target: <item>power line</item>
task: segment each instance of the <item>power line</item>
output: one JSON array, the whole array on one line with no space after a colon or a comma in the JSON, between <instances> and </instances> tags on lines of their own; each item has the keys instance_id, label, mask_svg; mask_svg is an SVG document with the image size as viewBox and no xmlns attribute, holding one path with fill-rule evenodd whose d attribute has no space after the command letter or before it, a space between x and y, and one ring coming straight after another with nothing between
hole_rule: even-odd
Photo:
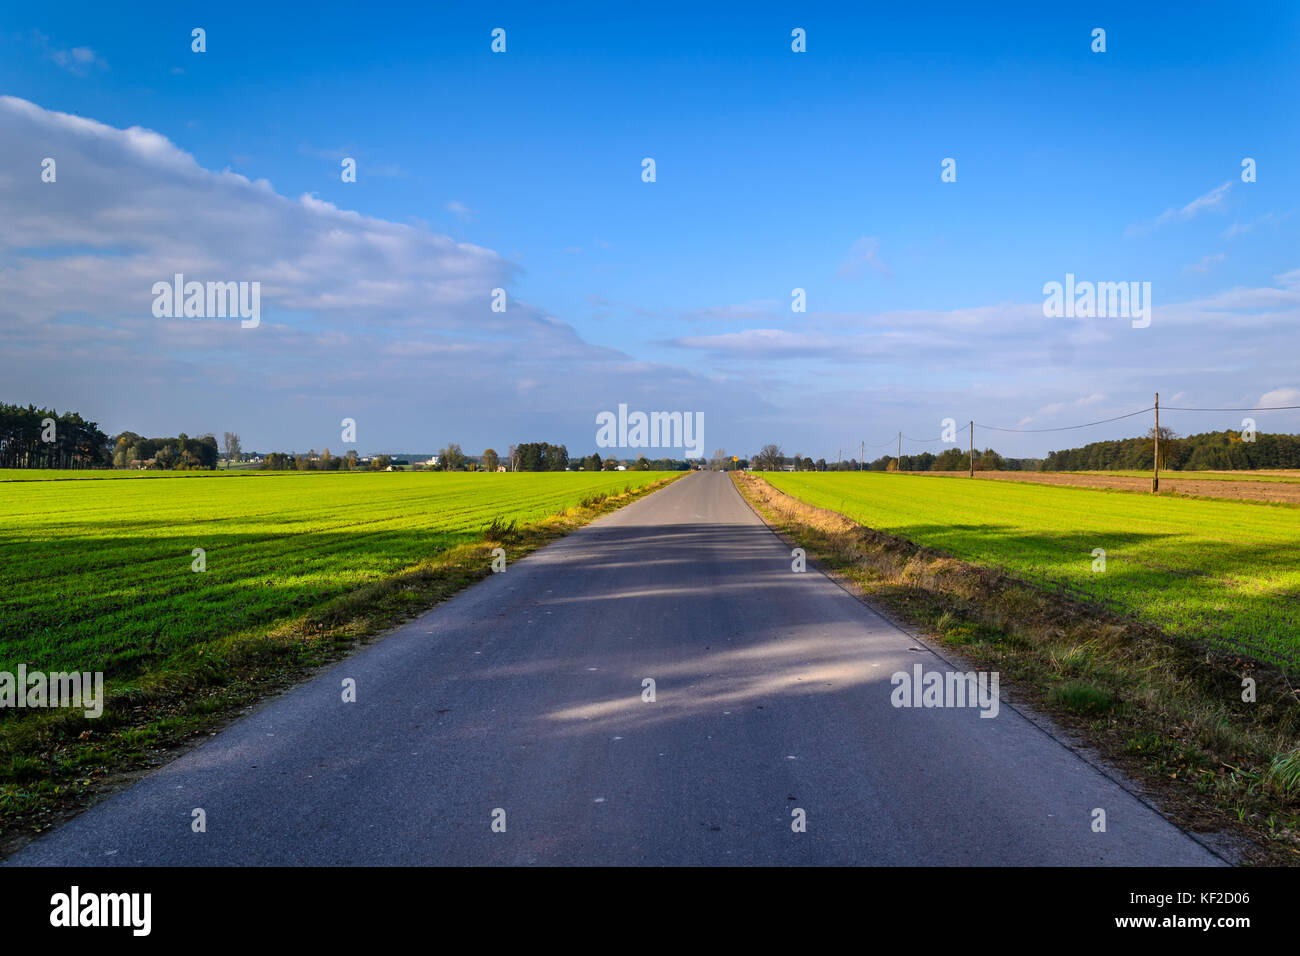
<instances>
[{"instance_id":1,"label":"power line","mask_svg":"<svg viewBox=\"0 0 1300 956\"><path fill-rule=\"evenodd\" d=\"M1247 408L1189 408L1169 406L1161 406L1165 410L1173 410L1195 412L1233 412L1254 411L1277 410L1289 410L1300 409L1300 405L1294 405L1292 406L1279 406Z\"/></svg>"},{"instance_id":2,"label":"power line","mask_svg":"<svg viewBox=\"0 0 1300 956\"><path fill-rule=\"evenodd\" d=\"M1070 431L1123 420L1151 412L1156 408L1152 405L1137 411L1110 418L1075 425L1043 428L1024 429L990 425L974 422L975 427L994 431L1025 434ZM1199 408L1172 406L1161 406L1167 411L1202 412L1252 412L1300 409L1300 405L1288 406L1265 406L1249 408ZM932 443L946 441L943 437L923 439L902 435L904 441L916 443ZM892 438L881 443L866 445L867 451L894 445L898 438Z\"/></svg>"},{"instance_id":3,"label":"power line","mask_svg":"<svg viewBox=\"0 0 1300 956\"><path fill-rule=\"evenodd\" d=\"M1154 410L1154 405L1138 411L1115 417L1076 425L1049 428L1025 429L1009 428L975 423L976 427L1006 432L1027 433L1037 433L1073 430L1121 420L1141 415Z\"/></svg>"}]
</instances>

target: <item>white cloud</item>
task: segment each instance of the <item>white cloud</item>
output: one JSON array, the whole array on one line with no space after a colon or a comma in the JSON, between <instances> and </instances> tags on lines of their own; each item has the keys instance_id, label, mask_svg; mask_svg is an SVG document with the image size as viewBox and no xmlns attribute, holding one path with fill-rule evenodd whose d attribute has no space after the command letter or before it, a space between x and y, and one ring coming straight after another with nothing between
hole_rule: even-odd
<instances>
[{"instance_id":1,"label":"white cloud","mask_svg":"<svg viewBox=\"0 0 1300 956\"><path fill-rule=\"evenodd\" d=\"M1156 220L1160 222L1172 219L1185 220L1193 218L1206 210L1222 208L1224 198L1232 186L1232 181L1227 181L1222 184L1190 202L1179 210L1167 210Z\"/></svg>"},{"instance_id":2,"label":"white cloud","mask_svg":"<svg viewBox=\"0 0 1300 956\"><path fill-rule=\"evenodd\" d=\"M1222 211L1224 207L1224 200L1233 184L1231 179L1191 201L1179 209L1169 208L1153 220L1130 225L1125 231L1126 236L1136 235L1168 223L1187 221L1195 218L1208 210Z\"/></svg>"},{"instance_id":3,"label":"white cloud","mask_svg":"<svg viewBox=\"0 0 1300 956\"><path fill-rule=\"evenodd\" d=\"M446 203L445 208L462 221L470 221L474 219L476 215L475 211L466 205L456 200L451 200Z\"/></svg>"},{"instance_id":4,"label":"white cloud","mask_svg":"<svg viewBox=\"0 0 1300 956\"><path fill-rule=\"evenodd\" d=\"M1263 394L1256 403L1257 407L1267 407L1300 406L1300 389L1292 387L1284 387L1271 390Z\"/></svg>"},{"instance_id":5,"label":"white cloud","mask_svg":"<svg viewBox=\"0 0 1300 956\"><path fill-rule=\"evenodd\" d=\"M491 289L511 287L517 267L494 250L346 209L314 196L285 197L264 180L208 170L156 131L118 128L0 96L0 259L0 376L6 399L80 408L110 428L216 430L239 424L251 443L271 445L301 435L303 421L328 422L369 412L371 438L432 431L413 445L432 448L448 441L568 440L594 444L594 414L621 401L711 411L761 402L746 387L714 400L708 380L687 370L634 361L618 350L586 342L570 325L511 295L506 313L491 312ZM179 272L199 281L260 281L263 323L256 329L240 329L238 320L165 320L152 317L152 285ZM57 159L58 181L44 184L32 156ZM522 381L537 383L523 399Z\"/></svg>"},{"instance_id":6,"label":"white cloud","mask_svg":"<svg viewBox=\"0 0 1300 956\"><path fill-rule=\"evenodd\" d=\"M51 61L77 76L86 76L94 69L107 70L109 66L106 60L89 47L83 46L68 48L59 48L52 45L48 37L39 31L33 31L32 39Z\"/></svg>"},{"instance_id":7,"label":"white cloud","mask_svg":"<svg viewBox=\"0 0 1300 956\"><path fill-rule=\"evenodd\" d=\"M855 241L846 258L839 267L837 273L839 278L849 279L861 277L869 269L885 276L889 276L889 270L879 258L879 238L874 237L862 237Z\"/></svg>"},{"instance_id":8,"label":"white cloud","mask_svg":"<svg viewBox=\"0 0 1300 956\"><path fill-rule=\"evenodd\" d=\"M1280 285L1289 290L1300 291L1300 269L1295 269L1275 277L1275 279Z\"/></svg>"},{"instance_id":9,"label":"white cloud","mask_svg":"<svg viewBox=\"0 0 1300 956\"><path fill-rule=\"evenodd\" d=\"M1196 263L1186 265L1182 268L1185 273L1189 273L1193 272L1202 274L1206 274L1210 271L1212 267L1225 260L1227 254L1221 253L1216 254L1210 254L1203 257Z\"/></svg>"}]
</instances>

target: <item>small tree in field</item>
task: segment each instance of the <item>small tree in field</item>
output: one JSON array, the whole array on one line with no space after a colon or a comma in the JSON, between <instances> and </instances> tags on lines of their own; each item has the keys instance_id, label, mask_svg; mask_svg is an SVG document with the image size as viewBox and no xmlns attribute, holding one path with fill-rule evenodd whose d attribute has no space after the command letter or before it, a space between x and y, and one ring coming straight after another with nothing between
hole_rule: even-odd
<instances>
[{"instance_id":1,"label":"small tree in field","mask_svg":"<svg viewBox=\"0 0 1300 956\"><path fill-rule=\"evenodd\" d=\"M465 467L466 457L457 443L450 443L447 447L440 450L439 455L441 469L450 471L461 470Z\"/></svg>"},{"instance_id":2,"label":"small tree in field","mask_svg":"<svg viewBox=\"0 0 1300 956\"><path fill-rule=\"evenodd\" d=\"M777 444L769 444L764 446L754 460L755 467L759 470L779 470L784 462L784 453Z\"/></svg>"},{"instance_id":3,"label":"small tree in field","mask_svg":"<svg viewBox=\"0 0 1300 956\"><path fill-rule=\"evenodd\" d=\"M237 460L241 454L241 447L240 436L236 433L226 431L223 435L223 441L225 456L228 463L232 460Z\"/></svg>"}]
</instances>

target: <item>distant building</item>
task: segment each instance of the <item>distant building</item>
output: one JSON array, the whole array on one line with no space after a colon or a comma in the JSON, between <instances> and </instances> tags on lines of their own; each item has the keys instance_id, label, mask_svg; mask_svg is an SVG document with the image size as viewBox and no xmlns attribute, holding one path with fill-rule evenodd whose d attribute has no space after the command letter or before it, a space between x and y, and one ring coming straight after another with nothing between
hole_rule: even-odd
<instances>
[{"instance_id":1,"label":"distant building","mask_svg":"<svg viewBox=\"0 0 1300 956\"><path fill-rule=\"evenodd\" d=\"M440 455L433 455L423 463L427 467L437 467L440 463Z\"/></svg>"}]
</instances>

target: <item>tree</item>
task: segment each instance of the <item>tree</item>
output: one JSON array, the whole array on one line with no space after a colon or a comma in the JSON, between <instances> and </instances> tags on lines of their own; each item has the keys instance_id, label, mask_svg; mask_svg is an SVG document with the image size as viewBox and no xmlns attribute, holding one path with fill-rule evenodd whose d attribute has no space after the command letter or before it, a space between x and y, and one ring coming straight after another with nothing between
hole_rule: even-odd
<instances>
[{"instance_id":1,"label":"tree","mask_svg":"<svg viewBox=\"0 0 1300 956\"><path fill-rule=\"evenodd\" d=\"M603 463L598 453L594 453L583 460L583 466L585 471L601 471L603 467Z\"/></svg>"},{"instance_id":2,"label":"tree","mask_svg":"<svg viewBox=\"0 0 1300 956\"><path fill-rule=\"evenodd\" d=\"M496 472L500 464L498 453L493 448L487 448L481 456L482 466L485 471Z\"/></svg>"},{"instance_id":3,"label":"tree","mask_svg":"<svg viewBox=\"0 0 1300 956\"><path fill-rule=\"evenodd\" d=\"M777 444L769 444L764 446L754 460L756 470L766 471L779 470L784 462L784 453Z\"/></svg>"},{"instance_id":4,"label":"tree","mask_svg":"<svg viewBox=\"0 0 1300 956\"><path fill-rule=\"evenodd\" d=\"M514 447L516 458L515 471L563 471L568 469L570 463L566 445L555 445L545 442L521 443Z\"/></svg>"},{"instance_id":5,"label":"tree","mask_svg":"<svg viewBox=\"0 0 1300 956\"><path fill-rule=\"evenodd\" d=\"M223 444L225 453L225 457L228 464L232 460L238 460L241 454L241 447L240 436L236 433L227 431L223 433Z\"/></svg>"},{"instance_id":6,"label":"tree","mask_svg":"<svg viewBox=\"0 0 1300 956\"><path fill-rule=\"evenodd\" d=\"M443 470L451 471L463 469L466 461L466 457L457 443L449 443L449 445L439 451L440 462L439 467Z\"/></svg>"},{"instance_id":7,"label":"tree","mask_svg":"<svg viewBox=\"0 0 1300 956\"><path fill-rule=\"evenodd\" d=\"M717 448L708 462L711 470L728 470L731 465L731 460L724 448Z\"/></svg>"},{"instance_id":8,"label":"tree","mask_svg":"<svg viewBox=\"0 0 1300 956\"><path fill-rule=\"evenodd\" d=\"M545 445L544 466L547 471L564 471L569 469L569 458L566 445Z\"/></svg>"},{"instance_id":9,"label":"tree","mask_svg":"<svg viewBox=\"0 0 1300 956\"><path fill-rule=\"evenodd\" d=\"M969 468L969 457L967 451L955 447L946 449L934 459L933 470L938 471L961 471Z\"/></svg>"},{"instance_id":10,"label":"tree","mask_svg":"<svg viewBox=\"0 0 1300 956\"><path fill-rule=\"evenodd\" d=\"M1172 463L1178 460L1180 451L1178 439L1181 437L1173 430L1162 425L1159 430L1159 468L1166 469ZM1144 449L1148 460L1155 459L1155 449L1156 430L1153 426L1145 435Z\"/></svg>"}]
</instances>

